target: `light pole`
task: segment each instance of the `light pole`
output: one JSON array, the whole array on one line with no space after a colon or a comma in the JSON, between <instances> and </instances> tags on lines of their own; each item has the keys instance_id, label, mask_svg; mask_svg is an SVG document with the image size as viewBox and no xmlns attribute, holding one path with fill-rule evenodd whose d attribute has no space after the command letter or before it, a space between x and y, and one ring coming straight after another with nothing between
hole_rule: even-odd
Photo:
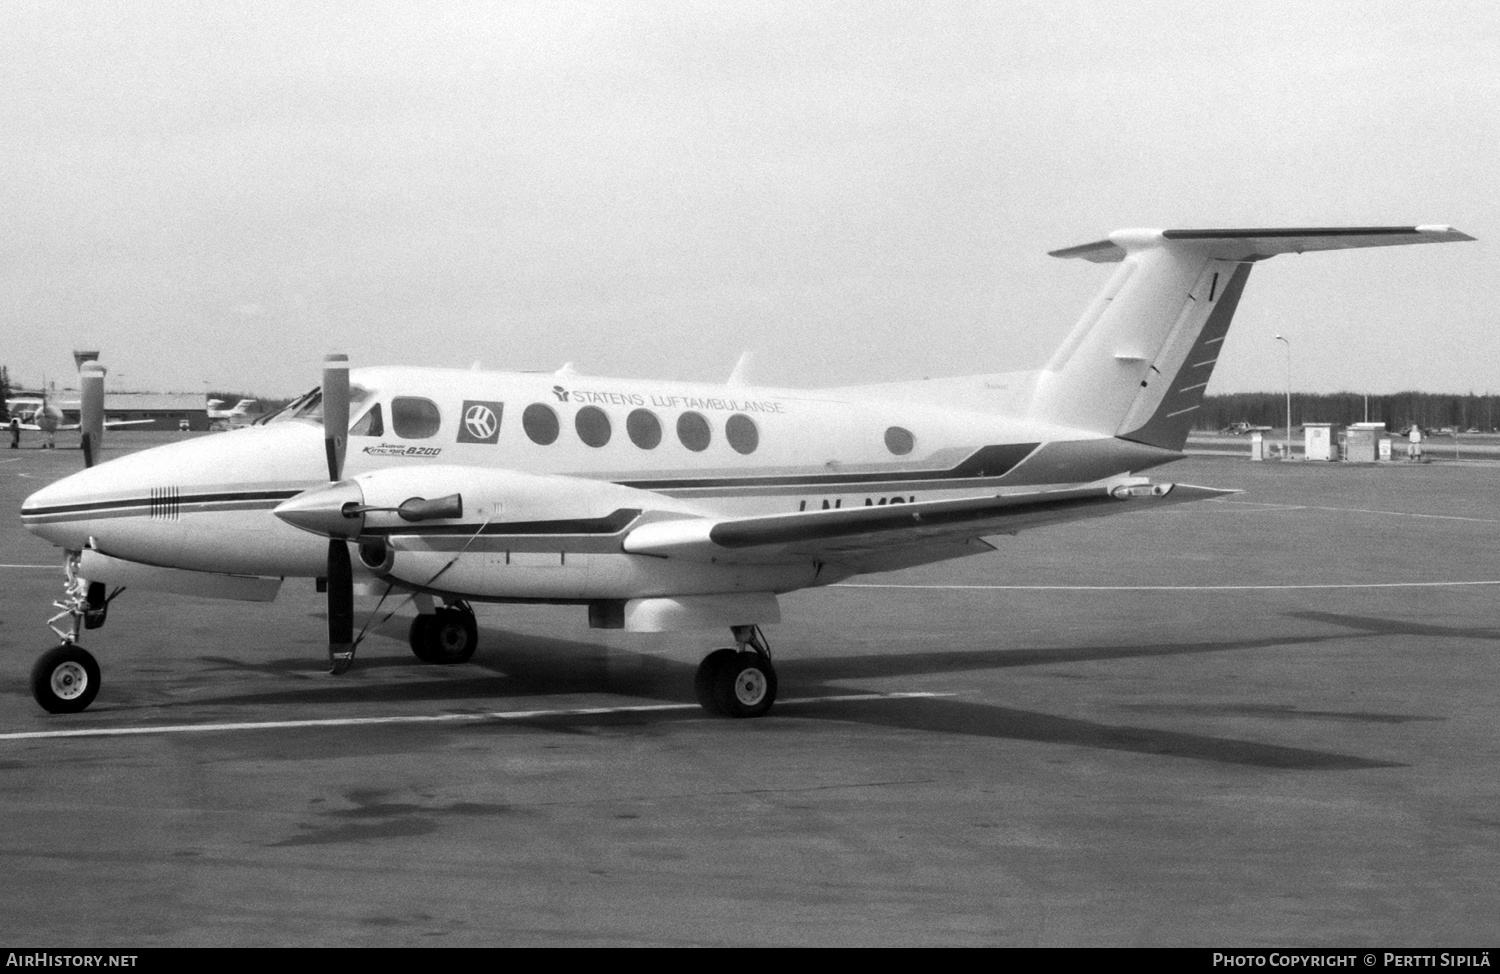
<instances>
[{"instance_id":1,"label":"light pole","mask_svg":"<svg viewBox=\"0 0 1500 974\"><path fill-rule=\"evenodd\" d=\"M1286 404L1286 432L1284 460L1292 460L1291 443L1292 420L1291 399L1291 346L1289 340L1277 333L1274 339L1285 344L1286 348L1286 369L1287 381Z\"/></svg>"}]
</instances>

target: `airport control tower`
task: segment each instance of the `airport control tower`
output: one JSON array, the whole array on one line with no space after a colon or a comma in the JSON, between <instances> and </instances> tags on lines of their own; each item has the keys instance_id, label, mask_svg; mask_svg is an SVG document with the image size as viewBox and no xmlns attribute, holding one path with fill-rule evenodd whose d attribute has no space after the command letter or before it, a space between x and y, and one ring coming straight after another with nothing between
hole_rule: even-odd
<instances>
[{"instance_id":1,"label":"airport control tower","mask_svg":"<svg viewBox=\"0 0 1500 974\"><path fill-rule=\"evenodd\" d=\"M81 371L84 363L95 361L99 358L99 351L95 350L82 350L74 349L73 356L75 360L75 367Z\"/></svg>"}]
</instances>

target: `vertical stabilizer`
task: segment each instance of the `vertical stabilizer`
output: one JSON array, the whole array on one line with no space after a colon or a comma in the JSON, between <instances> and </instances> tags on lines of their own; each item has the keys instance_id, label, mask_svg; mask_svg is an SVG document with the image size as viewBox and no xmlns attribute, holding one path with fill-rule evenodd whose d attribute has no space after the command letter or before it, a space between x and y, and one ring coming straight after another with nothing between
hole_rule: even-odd
<instances>
[{"instance_id":1,"label":"vertical stabilizer","mask_svg":"<svg viewBox=\"0 0 1500 974\"><path fill-rule=\"evenodd\" d=\"M1053 256L1121 264L1041 374L1029 412L1032 418L1171 450L1181 450L1198 411L1253 262L1282 253L1474 239L1447 226L1286 229L1194 230L1122 230L1105 240L1052 252Z\"/></svg>"}]
</instances>

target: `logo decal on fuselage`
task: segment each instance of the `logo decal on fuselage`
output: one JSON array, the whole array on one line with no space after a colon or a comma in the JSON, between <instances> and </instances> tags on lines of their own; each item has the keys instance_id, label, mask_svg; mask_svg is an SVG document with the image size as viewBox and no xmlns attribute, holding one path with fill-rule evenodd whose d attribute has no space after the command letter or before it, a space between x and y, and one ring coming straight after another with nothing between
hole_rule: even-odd
<instances>
[{"instance_id":1,"label":"logo decal on fuselage","mask_svg":"<svg viewBox=\"0 0 1500 974\"><path fill-rule=\"evenodd\" d=\"M407 446L382 442L378 445L364 447L363 453L374 456L401 457L435 457L441 455L442 449L438 447Z\"/></svg>"},{"instance_id":2,"label":"logo decal on fuselage","mask_svg":"<svg viewBox=\"0 0 1500 974\"><path fill-rule=\"evenodd\" d=\"M493 444L497 443L503 406L501 402L465 400L462 409L462 422L457 434L457 443Z\"/></svg>"},{"instance_id":3,"label":"logo decal on fuselage","mask_svg":"<svg viewBox=\"0 0 1500 974\"><path fill-rule=\"evenodd\" d=\"M666 408L681 409L771 413L785 413L789 411L786 403L780 399L748 400L729 398L689 396L658 393L606 391L574 388L570 390L556 384L552 390L558 401L584 404Z\"/></svg>"}]
</instances>

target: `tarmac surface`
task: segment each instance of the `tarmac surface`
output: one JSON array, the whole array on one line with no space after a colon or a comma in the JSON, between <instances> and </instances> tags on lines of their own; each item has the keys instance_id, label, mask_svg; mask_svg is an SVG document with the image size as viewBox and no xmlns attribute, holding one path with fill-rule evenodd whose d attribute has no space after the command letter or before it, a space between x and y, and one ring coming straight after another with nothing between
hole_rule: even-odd
<instances>
[{"instance_id":1,"label":"tarmac surface","mask_svg":"<svg viewBox=\"0 0 1500 974\"><path fill-rule=\"evenodd\" d=\"M327 675L321 600L310 583L288 583L277 603L252 605L131 591L113 605L107 626L84 639L103 667L103 691L85 714L51 717L32 702L27 678L34 658L56 641L43 625L62 586L59 553L23 530L14 514L25 495L82 464L77 450L0 452L0 739L0 944L33 947L201 945L926 945L1495 946L1500 940L1500 467L1489 464L1328 464L1193 457L1153 472L1160 479L1245 489L1231 498L1002 538L996 553L785 597L783 624L769 628L781 682L777 709L760 721L711 718L693 704L692 670L728 633L644 635L589 631L583 609L480 606L481 648L468 665L422 666L405 646L410 607L384 623L382 608L350 674ZM112 434L106 456L170 434Z\"/></svg>"}]
</instances>

